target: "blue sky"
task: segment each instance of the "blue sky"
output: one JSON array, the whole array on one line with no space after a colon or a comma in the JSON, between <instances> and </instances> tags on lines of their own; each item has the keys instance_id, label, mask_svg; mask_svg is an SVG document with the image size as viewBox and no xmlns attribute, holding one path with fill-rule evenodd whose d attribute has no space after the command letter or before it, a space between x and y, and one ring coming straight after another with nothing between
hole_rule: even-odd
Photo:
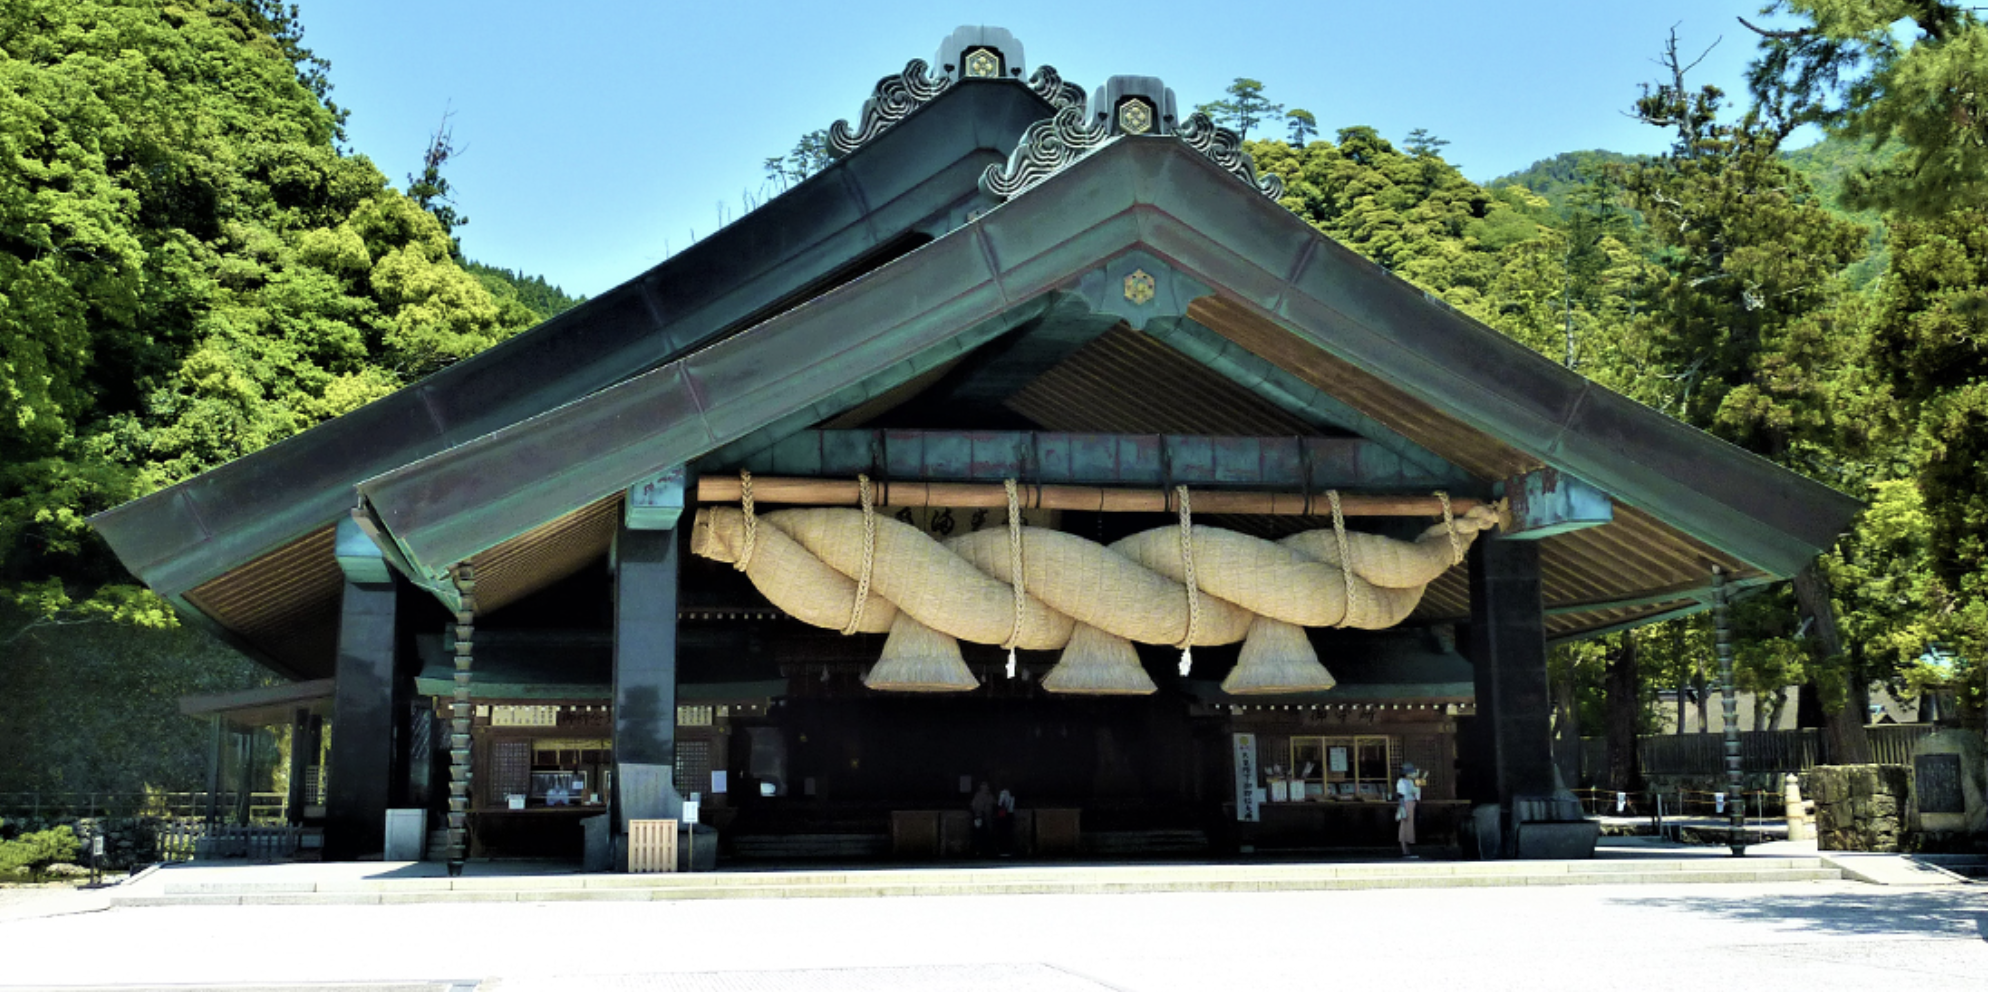
<instances>
[{"instance_id":1,"label":"blue sky","mask_svg":"<svg viewBox=\"0 0 1992 992\"><path fill-rule=\"evenodd\" d=\"M1394 141L1420 126L1451 142L1444 153L1471 178L1485 181L1561 151L1594 148L1643 153L1663 149L1666 135L1624 116L1673 25L1693 54L1722 39L1690 81L1718 85L1740 102L1755 39L1734 18L1754 15L1762 0L1537 0L1524 4L1431 0L1419 3L1331 0L1295 4L1150 2L1133 4L781 3L514 2L510 0L299 0L307 45L332 62L333 98L350 111L348 143L402 185L447 107L460 153L446 171L468 225L459 231L468 257L544 276L573 293L596 294L638 274L740 213L744 194L764 191L763 159L789 150L800 134L856 115L875 82L916 57L931 60L940 41L961 23L1003 25L1021 39L1030 68L1047 63L1089 90L1112 74L1160 75L1185 107L1217 98L1235 76L1257 77L1273 100L1315 112L1325 138L1341 127L1369 124Z\"/></svg>"}]
</instances>

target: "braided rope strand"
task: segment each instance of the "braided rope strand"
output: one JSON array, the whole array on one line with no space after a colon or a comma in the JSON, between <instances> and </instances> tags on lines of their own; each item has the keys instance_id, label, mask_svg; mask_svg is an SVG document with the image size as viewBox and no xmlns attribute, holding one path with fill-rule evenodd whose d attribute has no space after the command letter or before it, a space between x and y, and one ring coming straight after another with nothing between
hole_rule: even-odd
<instances>
[{"instance_id":1,"label":"braided rope strand","mask_svg":"<svg viewBox=\"0 0 1992 992\"><path fill-rule=\"evenodd\" d=\"M1010 566L1013 594L1013 622L1010 634L1002 646L1007 649L1006 678L1016 679L1017 667L1015 649L1025 623L1025 587L1023 571L1023 553L1022 530L1017 480L1005 479L1008 514L1008 527L1010 542Z\"/></svg>"},{"instance_id":2,"label":"braided rope strand","mask_svg":"<svg viewBox=\"0 0 1992 992\"><path fill-rule=\"evenodd\" d=\"M1464 552L1457 531L1453 526L1454 518L1449 496L1444 490L1436 490L1435 494L1440 501L1448 537L1451 544L1453 564L1457 565L1463 560Z\"/></svg>"},{"instance_id":3,"label":"braided rope strand","mask_svg":"<svg viewBox=\"0 0 1992 992\"><path fill-rule=\"evenodd\" d=\"M1339 492L1331 489L1328 494L1331 508L1333 526L1339 558L1339 565L1343 575L1345 587L1345 607L1341 623L1346 624L1349 615L1353 610L1356 593L1355 576L1346 534Z\"/></svg>"},{"instance_id":4,"label":"braided rope strand","mask_svg":"<svg viewBox=\"0 0 1992 992\"><path fill-rule=\"evenodd\" d=\"M866 602L869 596L875 557L877 524L873 506L873 494L871 480L861 473L858 477L861 508L864 525L864 544L860 572L850 620L841 633L848 635L856 633L860 627Z\"/></svg>"},{"instance_id":5,"label":"braided rope strand","mask_svg":"<svg viewBox=\"0 0 1992 992\"><path fill-rule=\"evenodd\" d=\"M751 561L755 548L756 528L757 524L755 515L751 472L744 468L740 470L741 482L741 498L744 521L744 537L738 559L733 563L737 571L746 572Z\"/></svg>"},{"instance_id":6,"label":"braided rope strand","mask_svg":"<svg viewBox=\"0 0 1992 992\"><path fill-rule=\"evenodd\" d=\"M1181 645L1182 653L1179 663L1179 676L1189 676L1192 661L1190 648L1197 635L1200 622L1200 606L1194 559L1191 501L1187 485L1178 485L1176 489L1181 540L1181 550L1188 603L1188 610L1186 631Z\"/></svg>"}]
</instances>

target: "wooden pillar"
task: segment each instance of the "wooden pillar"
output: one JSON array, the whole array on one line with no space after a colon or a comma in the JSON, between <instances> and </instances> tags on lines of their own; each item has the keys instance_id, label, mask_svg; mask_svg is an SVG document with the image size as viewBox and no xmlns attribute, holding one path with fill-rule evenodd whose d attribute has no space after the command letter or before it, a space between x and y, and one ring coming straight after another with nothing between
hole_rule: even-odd
<instances>
[{"instance_id":1,"label":"wooden pillar","mask_svg":"<svg viewBox=\"0 0 1992 992\"><path fill-rule=\"evenodd\" d=\"M217 715L211 718L211 741L207 782L207 792L204 815L205 822L210 828L219 824L219 807L222 776L221 772L225 737L225 722L223 716Z\"/></svg>"},{"instance_id":2,"label":"wooden pillar","mask_svg":"<svg viewBox=\"0 0 1992 992\"><path fill-rule=\"evenodd\" d=\"M236 825L248 826L251 819L257 735L257 728L245 728L236 734L237 767L236 782Z\"/></svg>"},{"instance_id":3,"label":"wooden pillar","mask_svg":"<svg viewBox=\"0 0 1992 992\"><path fill-rule=\"evenodd\" d=\"M296 708L292 714L289 743L288 783L285 800L285 819L288 824L296 826L302 823L305 800L305 779L308 766L307 736L309 731L310 714L307 708Z\"/></svg>"},{"instance_id":4,"label":"wooden pillar","mask_svg":"<svg viewBox=\"0 0 1992 992\"><path fill-rule=\"evenodd\" d=\"M670 778L675 758L677 617L680 548L678 531L623 528L618 532L615 550L614 704L614 804L616 834L625 836L631 819L677 818L682 801ZM697 792L701 784L687 784L686 788Z\"/></svg>"},{"instance_id":5,"label":"wooden pillar","mask_svg":"<svg viewBox=\"0 0 1992 992\"><path fill-rule=\"evenodd\" d=\"M334 690L334 730L329 758L325 849L328 860L348 860L383 851L385 814L396 788L396 725L399 715L396 680L396 644L397 591L394 583L361 583L348 580L343 589Z\"/></svg>"}]
</instances>

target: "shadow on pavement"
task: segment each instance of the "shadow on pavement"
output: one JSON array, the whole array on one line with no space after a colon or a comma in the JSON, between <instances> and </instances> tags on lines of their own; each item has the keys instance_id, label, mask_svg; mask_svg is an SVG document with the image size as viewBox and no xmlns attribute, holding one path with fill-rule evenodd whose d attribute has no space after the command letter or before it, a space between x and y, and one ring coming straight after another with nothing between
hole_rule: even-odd
<instances>
[{"instance_id":1,"label":"shadow on pavement","mask_svg":"<svg viewBox=\"0 0 1992 992\"><path fill-rule=\"evenodd\" d=\"M1741 922L1786 923L1812 931L1837 935L1975 937L1982 941L1987 939L1988 918L1984 888L1962 885L1940 891L1755 895L1743 898L1710 896L1646 897L1610 900L1618 904L1663 908Z\"/></svg>"}]
</instances>

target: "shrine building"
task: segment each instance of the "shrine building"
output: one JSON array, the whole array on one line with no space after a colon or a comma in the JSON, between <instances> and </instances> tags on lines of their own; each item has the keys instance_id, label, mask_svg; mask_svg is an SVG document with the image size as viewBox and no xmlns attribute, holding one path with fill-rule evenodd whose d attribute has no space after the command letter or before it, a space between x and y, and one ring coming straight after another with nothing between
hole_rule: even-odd
<instances>
[{"instance_id":1,"label":"shrine building","mask_svg":"<svg viewBox=\"0 0 1992 992\"><path fill-rule=\"evenodd\" d=\"M1562 794L1551 761L1547 646L1709 609L1792 575L1834 541L1859 503L1584 379L1325 237L1279 204L1282 183L1154 76L1068 83L1000 28L964 28L878 85L856 120L830 129L831 165L651 270L528 331L344 416L92 519L126 566L182 614L293 683L205 703L202 713L293 725L292 821L323 828L328 858L382 853L388 810L427 810L433 857L623 858L632 822L694 817L713 830L722 862L915 860L982 854L969 809L982 782L1016 797L1001 845L1025 857L1198 855L1394 846L1393 785L1407 763L1424 782L1420 835L1479 857L1588 857L1597 828Z\"/></svg>"}]
</instances>

